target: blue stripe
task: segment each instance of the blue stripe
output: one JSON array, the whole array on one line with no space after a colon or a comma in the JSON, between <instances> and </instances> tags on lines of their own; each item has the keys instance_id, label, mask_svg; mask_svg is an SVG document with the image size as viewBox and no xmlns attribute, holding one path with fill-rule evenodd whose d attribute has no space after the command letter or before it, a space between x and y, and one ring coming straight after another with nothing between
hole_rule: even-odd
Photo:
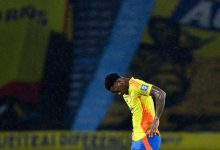
<instances>
[{"instance_id":1,"label":"blue stripe","mask_svg":"<svg viewBox=\"0 0 220 150\"><path fill-rule=\"evenodd\" d=\"M111 72L117 72L123 75L125 74L128 68L132 58L139 44L141 38L147 21L150 15L152 7L154 0L124 0L120 11L113 29L112 35L109 43L105 48L103 56L100 61L96 72L93 79L88 87L87 92L82 102L81 108L80 108L71 129L78 130L95 130L108 109L112 101L113 95L106 91L104 87L104 79L106 75Z\"/></svg>"}]
</instances>

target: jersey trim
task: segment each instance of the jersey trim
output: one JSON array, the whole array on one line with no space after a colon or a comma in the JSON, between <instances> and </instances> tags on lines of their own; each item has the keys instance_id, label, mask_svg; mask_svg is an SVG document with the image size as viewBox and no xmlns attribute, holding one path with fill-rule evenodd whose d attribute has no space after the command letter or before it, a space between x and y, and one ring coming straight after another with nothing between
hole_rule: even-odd
<instances>
[{"instance_id":1,"label":"jersey trim","mask_svg":"<svg viewBox=\"0 0 220 150\"><path fill-rule=\"evenodd\" d=\"M141 83L136 82L135 80L131 79L130 82L130 84L138 88L139 88L140 84Z\"/></svg>"},{"instance_id":2,"label":"jersey trim","mask_svg":"<svg viewBox=\"0 0 220 150\"><path fill-rule=\"evenodd\" d=\"M153 118L151 113L147 111L143 102L142 101L141 96L138 96L138 98L141 104L142 110L142 114L141 127L144 133L145 132L146 132L150 126L152 124L148 124L153 122Z\"/></svg>"}]
</instances>

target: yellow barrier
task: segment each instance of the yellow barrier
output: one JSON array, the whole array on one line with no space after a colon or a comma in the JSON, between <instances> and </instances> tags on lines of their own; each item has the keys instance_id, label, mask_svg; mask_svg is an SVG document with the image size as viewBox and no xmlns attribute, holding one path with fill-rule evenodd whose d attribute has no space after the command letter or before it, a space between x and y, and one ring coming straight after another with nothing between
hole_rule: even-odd
<instances>
[{"instance_id":1,"label":"yellow barrier","mask_svg":"<svg viewBox=\"0 0 220 150\"><path fill-rule=\"evenodd\" d=\"M162 133L162 139L161 150L218 150L220 149L220 145L219 141L220 137L220 133L204 132L187 133L181 132L174 132L172 133Z\"/></svg>"},{"instance_id":2,"label":"yellow barrier","mask_svg":"<svg viewBox=\"0 0 220 150\"><path fill-rule=\"evenodd\" d=\"M82 132L60 131L33 131L29 132L28 131L24 132L0 132L0 149L3 150L64 150L104 150L102 149L109 150L129 150L130 148L131 137L130 132L118 132L114 131L102 132ZM162 141L161 150L201 150L199 149L206 150L204 149L211 150L220 150L219 138L220 140L220 133L210 133L212 132L205 133L201 132L197 133L172 132L162 132Z\"/></svg>"},{"instance_id":3,"label":"yellow barrier","mask_svg":"<svg viewBox=\"0 0 220 150\"><path fill-rule=\"evenodd\" d=\"M0 133L0 149L3 150L11 150L9 149L18 150L70 150L68 149L77 150L82 150L87 149L91 150L94 149L94 150L106 148L108 149L112 149L114 148L115 150L120 149L120 150L125 149L129 149L130 145L130 138L127 133L111 132L88 132L90 133L84 132L59 131L34 131L32 132L6 132Z\"/></svg>"}]
</instances>

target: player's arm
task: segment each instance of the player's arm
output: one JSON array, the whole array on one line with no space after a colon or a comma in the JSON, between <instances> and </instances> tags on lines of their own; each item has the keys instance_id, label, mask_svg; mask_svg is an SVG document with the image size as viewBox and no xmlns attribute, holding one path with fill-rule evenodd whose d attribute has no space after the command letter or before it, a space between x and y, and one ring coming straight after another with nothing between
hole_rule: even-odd
<instances>
[{"instance_id":1,"label":"player's arm","mask_svg":"<svg viewBox=\"0 0 220 150\"><path fill-rule=\"evenodd\" d=\"M163 112L165 104L166 93L161 89L153 85L151 90L150 93L151 96L154 97L154 100L156 104L156 112L154 120L152 124L150 133L151 135L151 137L153 133L156 132L157 129L159 125L159 120Z\"/></svg>"},{"instance_id":2,"label":"player's arm","mask_svg":"<svg viewBox=\"0 0 220 150\"><path fill-rule=\"evenodd\" d=\"M166 93L161 89L153 85L151 90L150 95L153 96L156 104L156 110L155 119L159 119L162 114L162 113L164 109L165 103Z\"/></svg>"}]
</instances>

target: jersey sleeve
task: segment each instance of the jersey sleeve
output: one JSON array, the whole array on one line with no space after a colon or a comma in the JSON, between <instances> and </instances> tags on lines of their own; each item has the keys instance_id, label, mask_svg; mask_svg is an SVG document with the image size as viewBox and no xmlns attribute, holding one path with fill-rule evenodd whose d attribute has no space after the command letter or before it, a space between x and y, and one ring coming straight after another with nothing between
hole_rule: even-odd
<instances>
[{"instance_id":1,"label":"jersey sleeve","mask_svg":"<svg viewBox=\"0 0 220 150\"><path fill-rule=\"evenodd\" d=\"M130 85L132 90L133 88L133 92L134 92L138 95L142 95L146 96L150 95L151 90L152 88L152 84L147 83L141 80L132 78L129 82L129 87Z\"/></svg>"}]
</instances>

